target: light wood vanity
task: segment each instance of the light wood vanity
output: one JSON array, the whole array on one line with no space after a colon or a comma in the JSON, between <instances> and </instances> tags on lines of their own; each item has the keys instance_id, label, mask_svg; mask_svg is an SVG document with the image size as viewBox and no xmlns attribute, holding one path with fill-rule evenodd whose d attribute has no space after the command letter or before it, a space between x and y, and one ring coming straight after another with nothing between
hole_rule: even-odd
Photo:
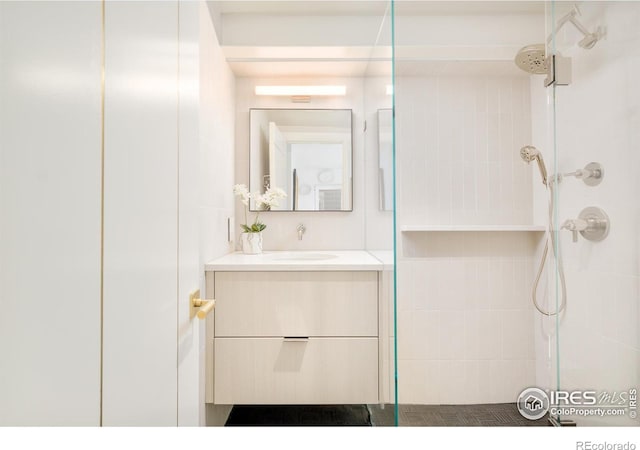
<instances>
[{"instance_id":1,"label":"light wood vanity","mask_svg":"<svg viewBox=\"0 0 640 450\"><path fill-rule=\"evenodd\" d=\"M206 265L207 298L216 298L216 308L207 320L207 339L206 402L221 405L244 404L349 404L378 403L381 398L381 378L382 356L380 287L382 263L367 252L361 251L325 252L274 252L257 255L230 254Z\"/></svg>"}]
</instances>

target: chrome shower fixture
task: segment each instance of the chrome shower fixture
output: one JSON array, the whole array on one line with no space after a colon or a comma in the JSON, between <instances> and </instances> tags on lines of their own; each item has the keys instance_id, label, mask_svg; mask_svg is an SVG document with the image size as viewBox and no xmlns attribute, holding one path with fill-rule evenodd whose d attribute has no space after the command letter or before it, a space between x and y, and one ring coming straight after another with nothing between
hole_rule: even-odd
<instances>
[{"instance_id":1,"label":"chrome shower fixture","mask_svg":"<svg viewBox=\"0 0 640 450\"><path fill-rule=\"evenodd\" d=\"M548 74L548 64L546 59L545 46L544 44L533 44L524 47L519 50L515 58L515 62L518 67L526 72L533 74Z\"/></svg>"},{"instance_id":2,"label":"chrome shower fixture","mask_svg":"<svg viewBox=\"0 0 640 450\"><path fill-rule=\"evenodd\" d=\"M559 54L554 54L547 56L544 44L534 44L523 47L519 50L514 60L518 67L528 73L536 75L546 75L544 82L545 87L552 85L564 86L571 84L571 58L562 56Z\"/></svg>"},{"instance_id":3,"label":"chrome shower fixture","mask_svg":"<svg viewBox=\"0 0 640 450\"><path fill-rule=\"evenodd\" d=\"M576 16L582 15L577 5L574 5L571 11L561 18L557 23L554 32L548 37L547 42L551 42L553 38L566 23L571 23L585 37L577 43L581 48L590 49L594 47L597 42L605 36L605 32L602 27L598 26L594 32L590 32L577 20Z\"/></svg>"},{"instance_id":4,"label":"chrome shower fixture","mask_svg":"<svg viewBox=\"0 0 640 450\"><path fill-rule=\"evenodd\" d=\"M544 84L545 88L551 85L561 86L565 86L570 84L572 80L572 69L571 58L562 56L556 49L554 44L548 55L545 44L532 44L521 48L516 55L514 61L519 68L530 74L547 74ZM561 18L557 23L553 31L547 39L547 44L551 44L554 38L563 26L567 23L571 23L584 37L577 43L581 48L590 49L594 47L597 42L605 36L605 28L598 26L594 32L589 32L575 17L580 15L580 11L575 4L571 11Z\"/></svg>"},{"instance_id":5,"label":"chrome shower fixture","mask_svg":"<svg viewBox=\"0 0 640 450\"><path fill-rule=\"evenodd\" d=\"M547 172L542 155L538 149L530 145L520 148L520 157L528 164L535 160L538 164L543 183L548 194L548 226L546 235L545 244L538 269L533 285L531 294L533 304L540 313L547 316L552 316L560 314L566 308L566 283L561 255L557 250L557 231L554 230L554 201L555 195L554 190L556 186L553 180L548 180ZM546 310L538 303L538 298L537 291L544 268L546 262L549 256L549 248L551 248L556 262L556 268L560 282L561 294L560 299L560 303L556 305L555 311L550 309Z\"/></svg>"},{"instance_id":6,"label":"chrome shower fixture","mask_svg":"<svg viewBox=\"0 0 640 450\"><path fill-rule=\"evenodd\" d=\"M543 184L547 187L547 179L548 177L546 167L544 161L540 152L536 147L532 146L525 146L520 149L520 155L523 160L528 164L535 160L537 162L538 166L542 179Z\"/></svg>"},{"instance_id":7,"label":"chrome shower fixture","mask_svg":"<svg viewBox=\"0 0 640 450\"><path fill-rule=\"evenodd\" d=\"M577 179L581 179L586 185L591 186L595 186L601 183L604 176L604 170L603 166L599 163L595 162L591 162L582 169L577 169L573 172L563 174L559 174L556 176L557 182L561 182L563 177L574 177Z\"/></svg>"},{"instance_id":8,"label":"chrome shower fixture","mask_svg":"<svg viewBox=\"0 0 640 450\"><path fill-rule=\"evenodd\" d=\"M608 236L610 227L610 220L605 211L598 207L588 207L583 209L577 219L573 219L565 220L560 229L572 231L572 240L575 244L578 240L578 232L586 239L590 241L600 241L604 239Z\"/></svg>"}]
</instances>

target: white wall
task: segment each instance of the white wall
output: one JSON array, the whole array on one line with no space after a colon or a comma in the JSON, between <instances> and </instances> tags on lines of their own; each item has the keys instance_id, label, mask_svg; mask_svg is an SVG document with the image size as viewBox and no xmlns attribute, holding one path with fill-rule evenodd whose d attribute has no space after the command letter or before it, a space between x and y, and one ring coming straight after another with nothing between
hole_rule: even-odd
<instances>
[{"instance_id":1,"label":"white wall","mask_svg":"<svg viewBox=\"0 0 640 450\"><path fill-rule=\"evenodd\" d=\"M0 425L98 425L100 416L100 197L101 148L100 143L100 4L96 2L18 2L2 1L0 6L0 190L0 353L2 360L0 375Z\"/></svg>"},{"instance_id":2,"label":"white wall","mask_svg":"<svg viewBox=\"0 0 640 450\"><path fill-rule=\"evenodd\" d=\"M636 2L586 2L581 5L582 15L580 19L588 29L606 25L607 37L588 51L575 46L581 36L569 26L558 35L558 50L573 59L572 84L557 88L557 159L559 172L570 172L594 160L604 165L605 175L600 186L588 187L578 180L567 178L560 187L558 223L577 217L585 206L598 206L604 209L611 219L610 235L603 242L591 242L579 237L578 243L572 243L570 232L561 232L561 247L564 257L568 296L566 313L561 316L559 332L559 384L561 389L594 389L600 391L625 391L640 384L640 335L638 329L640 317L638 303L640 296L640 211L638 204L640 157L638 146L640 139L640 90L638 86L640 33L637 25L640 21L640 4ZM627 417L592 418L572 417L581 425L638 425L638 421ZM544 156L553 161L553 147L547 146ZM544 336L539 336L540 346L546 345ZM539 123L544 121L544 117L533 117ZM557 342L552 335L552 348Z\"/></svg>"},{"instance_id":3,"label":"white wall","mask_svg":"<svg viewBox=\"0 0 640 450\"><path fill-rule=\"evenodd\" d=\"M398 343L399 399L400 403L454 404L514 402L522 389L533 384L535 371L531 304L528 290L533 276L533 255L540 235L531 233L470 232L418 232L398 234ZM527 167L518 157L518 149L531 140L529 82L526 76L401 76L396 78L397 223L399 228L407 225L532 224L532 167Z\"/></svg>"},{"instance_id":4,"label":"white wall","mask_svg":"<svg viewBox=\"0 0 640 450\"><path fill-rule=\"evenodd\" d=\"M249 185L249 108L353 109L353 212L261 212L261 220L268 226L264 233L264 250L299 250L316 249L337 250L364 249L365 245L364 229L365 223L364 157L363 128L364 119L363 106L363 86L361 78L261 79L257 78L237 78L236 83L236 124L235 133L236 143L235 182ZM292 104L289 98L259 97L254 94L254 86L264 84L308 84L347 85L347 96L340 97L313 98L310 104ZM240 224L244 219L243 205L236 200L236 237L240 236ZM306 232L302 240L298 240L296 229L299 223L305 224ZM231 192L232 184L227 189Z\"/></svg>"},{"instance_id":5,"label":"white wall","mask_svg":"<svg viewBox=\"0 0 640 450\"><path fill-rule=\"evenodd\" d=\"M211 21L205 3L195 2L180 2L179 7L179 63L178 171L178 349L177 424L181 426L198 426L204 419L202 408L203 392L200 385L200 324L191 317L189 294L200 287L202 266L200 265L199 236L200 219L199 214L200 116L200 21Z\"/></svg>"},{"instance_id":6,"label":"white wall","mask_svg":"<svg viewBox=\"0 0 640 450\"><path fill-rule=\"evenodd\" d=\"M199 185L198 202L200 262L199 267L201 294L205 294L204 264L233 250L233 243L227 242L227 218L234 216L235 206L233 194L235 156L234 152L235 126L235 78L228 67L218 42L212 23L205 13L203 4L201 8L200 23L200 122ZM200 361L199 399L201 408L204 408L205 367L203 358L207 349L212 349L212 345L206 346L204 324L201 322L199 331ZM227 416L223 412L222 417L217 422L208 416L207 421L221 426ZM208 292L209 298L213 294Z\"/></svg>"},{"instance_id":7,"label":"white wall","mask_svg":"<svg viewBox=\"0 0 640 450\"><path fill-rule=\"evenodd\" d=\"M235 205L232 189L234 181L235 151L235 78L226 63L224 56L215 36L215 32L210 22L201 15L200 80L200 179L199 200L201 220L200 234L201 238L200 247L201 265L232 250L227 240L227 217L233 217ZM204 287L204 271L201 271L202 285Z\"/></svg>"}]
</instances>

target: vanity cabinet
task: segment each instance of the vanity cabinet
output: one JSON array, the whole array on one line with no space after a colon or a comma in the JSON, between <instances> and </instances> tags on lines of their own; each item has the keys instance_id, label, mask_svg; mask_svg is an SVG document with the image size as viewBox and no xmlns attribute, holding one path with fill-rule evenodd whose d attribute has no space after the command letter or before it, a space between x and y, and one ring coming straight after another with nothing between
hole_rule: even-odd
<instances>
[{"instance_id":1,"label":"vanity cabinet","mask_svg":"<svg viewBox=\"0 0 640 450\"><path fill-rule=\"evenodd\" d=\"M218 404L338 404L377 403L379 399L379 327L378 272L374 270L341 271L217 271L208 273L208 287L213 289L216 307L208 329L213 357L209 369L212 380L208 401Z\"/></svg>"}]
</instances>

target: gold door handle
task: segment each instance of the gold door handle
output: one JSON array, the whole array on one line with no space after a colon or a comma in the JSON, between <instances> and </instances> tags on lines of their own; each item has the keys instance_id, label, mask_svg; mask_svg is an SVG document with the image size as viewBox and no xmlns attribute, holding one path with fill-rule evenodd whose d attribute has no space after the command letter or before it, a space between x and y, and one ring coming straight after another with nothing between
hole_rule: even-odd
<instances>
[{"instance_id":1,"label":"gold door handle","mask_svg":"<svg viewBox=\"0 0 640 450\"><path fill-rule=\"evenodd\" d=\"M196 290L191 293L189 297L190 298L191 312L191 317L196 316L200 319L205 319L208 313L214 309L215 305L215 300L204 300L200 298L200 290ZM193 313L195 308L199 308L196 314Z\"/></svg>"}]
</instances>

